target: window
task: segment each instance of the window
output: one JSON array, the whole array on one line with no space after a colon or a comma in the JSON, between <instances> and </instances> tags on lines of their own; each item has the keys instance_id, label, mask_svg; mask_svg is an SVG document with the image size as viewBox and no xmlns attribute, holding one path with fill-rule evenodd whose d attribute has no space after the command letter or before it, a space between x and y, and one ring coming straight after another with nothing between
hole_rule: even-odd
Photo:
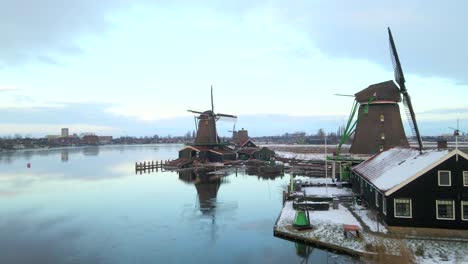
<instances>
[{"instance_id":1,"label":"window","mask_svg":"<svg viewBox=\"0 0 468 264\"><path fill-rule=\"evenodd\" d=\"M379 207L379 194L376 190L375 192L375 203L376 207Z\"/></svg>"},{"instance_id":2,"label":"window","mask_svg":"<svg viewBox=\"0 0 468 264\"><path fill-rule=\"evenodd\" d=\"M361 180L360 183L360 194L362 195L364 191L364 181Z\"/></svg>"},{"instance_id":3,"label":"window","mask_svg":"<svg viewBox=\"0 0 468 264\"><path fill-rule=\"evenodd\" d=\"M398 198L400 199L394 199L394 216L397 218L412 218L412 208L411 199L404 199Z\"/></svg>"},{"instance_id":4,"label":"window","mask_svg":"<svg viewBox=\"0 0 468 264\"><path fill-rule=\"evenodd\" d=\"M438 185L441 186L451 186L451 172L449 171L438 171Z\"/></svg>"},{"instance_id":5,"label":"window","mask_svg":"<svg viewBox=\"0 0 468 264\"><path fill-rule=\"evenodd\" d=\"M382 201L382 210L383 214L387 215L385 214L387 214L387 207L386 200L385 196L383 196Z\"/></svg>"},{"instance_id":6,"label":"window","mask_svg":"<svg viewBox=\"0 0 468 264\"><path fill-rule=\"evenodd\" d=\"M455 218L455 214L454 201L452 200L436 200L436 218L439 220L454 220Z\"/></svg>"},{"instance_id":7,"label":"window","mask_svg":"<svg viewBox=\"0 0 468 264\"><path fill-rule=\"evenodd\" d=\"M385 140L385 133L381 132L383 133L380 133L381 140Z\"/></svg>"},{"instance_id":8,"label":"window","mask_svg":"<svg viewBox=\"0 0 468 264\"><path fill-rule=\"evenodd\" d=\"M380 116L380 121L383 122L384 122L384 116L382 113Z\"/></svg>"},{"instance_id":9,"label":"window","mask_svg":"<svg viewBox=\"0 0 468 264\"><path fill-rule=\"evenodd\" d=\"M465 187L468 187L468 171L464 171L463 174L463 183Z\"/></svg>"},{"instance_id":10,"label":"window","mask_svg":"<svg viewBox=\"0 0 468 264\"><path fill-rule=\"evenodd\" d=\"M383 144L380 144L379 147L380 152L381 152L385 149L384 148Z\"/></svg>"},{"instance_id":11,"label":"window","mask_svg":"<svg viewBox=\"0 0 468 264\"><path fill-rule=\"evenodd\" d=\"M468 201L461 201L461 210L462 220L467 221L468 221Z\"/></svg>"}]
</instances>

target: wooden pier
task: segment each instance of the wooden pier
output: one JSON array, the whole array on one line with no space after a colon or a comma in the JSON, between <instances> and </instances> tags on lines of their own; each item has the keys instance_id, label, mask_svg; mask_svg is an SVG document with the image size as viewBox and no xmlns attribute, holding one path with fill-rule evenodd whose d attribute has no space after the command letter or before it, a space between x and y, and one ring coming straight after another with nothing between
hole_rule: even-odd
<instances>
[{"instance_id":1,"label":"wooden pier","mask_svg":"<svg viewBox=\"0 0 468 264\"><path fill-rule=\"evenodd\" d=\"M160 170L163 171L166 167L166 165L171 161L169 160L162 160L160 161L151 161L135 162L135 173L141 173L139 174L150 172L156 171L156 172Z\"/></svg>"}]
</instances>

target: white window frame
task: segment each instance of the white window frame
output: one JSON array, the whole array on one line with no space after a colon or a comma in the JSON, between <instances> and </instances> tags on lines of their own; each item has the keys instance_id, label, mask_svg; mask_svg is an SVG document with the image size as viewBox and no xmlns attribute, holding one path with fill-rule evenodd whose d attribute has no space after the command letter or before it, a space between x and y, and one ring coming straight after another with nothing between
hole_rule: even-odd
<instances>
[{"instance_id":1,"label":"white window frame","mask_svg":"<svg viewBox=\"0 0 468 264\"><path fill-rule=\"evenodd\" d=\"M439 220L455 220L456 216L455 207L455 201L453 200L436 200L436 219ZM451 218L440 218L438 212L438 208L439 202L448 202L446 201L452 202L453 217Z\"/></svg>"},{"instance_id":2,"label":"white window frame","mask_svg":"<svg viewBox=\"0 0 468 264\"><path fill-rule=\"evenodd\" d=\"M412 199L408 198L395 198L393 199L394 203L394 217L397 218L412 218ZM396 213L396 206L397 200L409 200L410 210L410 215L408 216L397 216Z\"/></svg>"},{"instance_id":3,"label":"white window frame","mask_svg":"<svg viewBox=\"0 0 468 264\"><path fill-rule=\"evenodd\" d=\"M463 171L462 176L463 174L463 185L464 187L468 187L468 184L465 184L466 182L468 183L468 171ZM465 178L467 179L465 182Z\"/></svg>"},{"instance_id":4,"label":"white window frame","mask_svg":"<svg viewBox=\"0 0 468 264\"><path fill-rule=\"evenodd\" d=\"M384 196L382 196L382 211L384 215L387 215L387 210L386 197Z\"/></svg>"},{"instance_id":5,"label":"white window frame","mask_svg":"<svg viewBox=\"0 0 468 264\"><path fill-rule=\"evenodd\" d=\"M468 205L468 201L461 201L461 217L462 221L468 221L468 218L464 218L463 205Z\"/></svg>"},{"instance_id":6,"label":"white window frame","mask_svg":"<svg viewBox=\"0 0 468 264\"><path fill-rule=\"evenodd\" d=\"M447 170L439 170L438 173L438 186L452 186L451 181L451 171ZM449 184L447 185L441 185L440 180L441 172L448 172L449 174Z\"/></svg>"},{"instance_id":7,"label":"white window frame","mask_svg":"<svg viewBox=\"0 0 468 264\"><path fill-rule=\"evenodd\" d=\"M379 207L379 192L375 191L375 204L378 209Z\"/></svg>"}]
</instances>

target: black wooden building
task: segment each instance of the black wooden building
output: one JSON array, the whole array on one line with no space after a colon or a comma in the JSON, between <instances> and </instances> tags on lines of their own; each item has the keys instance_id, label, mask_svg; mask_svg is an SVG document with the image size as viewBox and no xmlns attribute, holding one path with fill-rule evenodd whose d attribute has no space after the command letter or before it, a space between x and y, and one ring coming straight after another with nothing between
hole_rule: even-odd
<instances>
[{"instance_id":1,"label":"black wooden building","mask_svg":"<svg viewBox=\"0 0 468 264\"><path fill-rule=\"evenodd\" d=\"M352 168L351 179L353 191L361 195L371 208L377 211L382 220L389 226L424 227L431 228L468 229L468 155L459 150L426 150L421 153L417 150L406 148L393 148L375 155L366 161Z\"/></svg>"}]
</instances>

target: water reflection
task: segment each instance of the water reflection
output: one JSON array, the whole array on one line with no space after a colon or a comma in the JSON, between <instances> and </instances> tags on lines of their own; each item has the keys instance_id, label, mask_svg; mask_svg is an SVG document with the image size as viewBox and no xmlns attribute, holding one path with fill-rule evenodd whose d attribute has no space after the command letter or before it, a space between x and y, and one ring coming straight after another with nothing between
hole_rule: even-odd
<instances>
[{"instance_id":1,"label":"water reflection","mask_svg":"<svg viewBox=\"0 0 468 264\"><path fill-rule=\"evenodd\" d=\"M302 261L299 263L303 263L305 264L309 263L309 257L313 251L315 249L302 243L297 242L295 243L296 253L297 255L302 258Z\"/></svg>"},{"instance_id":2,"label":"water reflection","mask_svg":"<svg viewBox=\"0 0 468 264\"><path fill-rule=\"evenodd\" d=\"M69 149L63 149L61 152L61 161L63 162L67 162L69 159Z\"/></svg>"},{"instance_id":3,"label":"water reflection","mask_svg":"<svg viewBox=\"0 0 468 264\"><path fill-rule=\"evenodd\" d=\"M194 184L197 192L197 208L205 215L214 215L217 202L217 197L218 191L222 183L228 183L223 176L219 175L212 174L215 170L206 170L192 170L178 171L179 179L187 183Z\"/></svg>"},{"instance_id":4,"label":"water reflection","mask_svg":"<svg viewBox=\"0 0 468 264\"><path fill-rule=\"evenodd\" d=\"M208 171L189 171L179 172L161 171L149 174L134 175L135 161L172 159L177 157L178 145L165 146L150 145L146 146L117 146L93 148L74 148L8 153L0 153L0 162L10 161L9 165L0 165L0 263L255 263L300 263L304 258L302 253L298 255L294 243L273 237L272 228L281 207L282 192L288 181L288 177L266 178L246 175L242 170L222 175L212 174ZM323 250L310 250L309 259L320 262L328 256ZM348 258L337 256L341 263L347 263ZM31 162L31 169L25 166Z\"/></svg>"}]
</instances>

